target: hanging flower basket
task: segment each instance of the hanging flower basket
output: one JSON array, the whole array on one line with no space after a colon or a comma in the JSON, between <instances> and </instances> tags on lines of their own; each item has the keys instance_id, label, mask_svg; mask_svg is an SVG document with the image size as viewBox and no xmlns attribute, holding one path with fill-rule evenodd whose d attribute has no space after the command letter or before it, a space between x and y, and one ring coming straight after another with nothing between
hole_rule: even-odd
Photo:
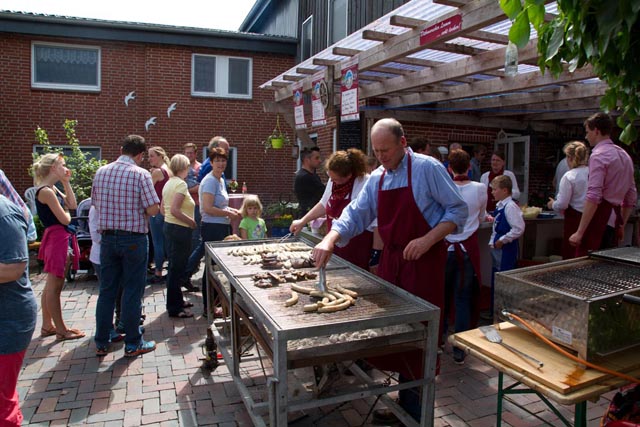
<instances>
[{"instance_id":1,"label":"hanging flower basket","mask_svg":"<svg viewBox=\"0 0 640 427\"><path fill-rule=\"evenodd\" d=\"M262 143L264 146L266 153L270 148L277 149L282 149L285 145L292 145L287 135L280 129L279 118L278 114L276 125L272 132Z\"/></svg>"}]
</instances>

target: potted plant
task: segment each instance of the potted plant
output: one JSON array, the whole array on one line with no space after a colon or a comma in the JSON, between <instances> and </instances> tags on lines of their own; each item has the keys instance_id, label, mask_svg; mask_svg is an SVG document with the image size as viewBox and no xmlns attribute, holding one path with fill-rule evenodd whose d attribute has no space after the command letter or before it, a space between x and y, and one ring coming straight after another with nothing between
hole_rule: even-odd
<instances>
[{"instance_id":1,"label":"potted plant","mask_svg":"<svg viewBox=\"0 0 640 427\"><path fill-rule=\"evenodd\" d=\"M289 214L281 214L273 217L271 221L271 237L280 237L284 236L289 233L289 228L293 220L293 215Z\"/></svg>"},{"instance_id":2,"label":"potted plant","mask_svg":"<svg viewBox=\"0 0 640 427\"><path fill-rule=\"evenodd\" d=\"M276 126L271 133L262 143L264 146L266 153L270 148L277 149L282 149L286 145L291 145L291 142L286 133L285 133L280 129L279 118L279 114L277 117Z\"/></svg>"}]
</instances>

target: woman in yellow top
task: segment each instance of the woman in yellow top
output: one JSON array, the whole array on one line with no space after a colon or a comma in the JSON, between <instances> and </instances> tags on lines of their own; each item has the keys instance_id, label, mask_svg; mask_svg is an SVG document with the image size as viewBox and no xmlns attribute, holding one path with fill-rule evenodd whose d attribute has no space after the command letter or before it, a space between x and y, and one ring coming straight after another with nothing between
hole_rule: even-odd
<instances>
[{"instance_id":1,"label":"woman in yellow top","mask_svg":"<svg viewBox=\"0 0 640 427\"><path fill-rule=\"evenodd\" d=\"M196 228L194 217L195 203L189 192L185 179L188 173L190 165L189 159L184 154L177 154L171 159L169 167L173 175L164 186L162 193L162 209L164 217L164 225L163 229L169 264L168 270L166 307L169 317L186 318L193 317L193 313L188 310L193 304L184 300L180 284L181 280L184 276L186 267L191 249L191 240L192 230Z\"/></svg>"}]
</instances>

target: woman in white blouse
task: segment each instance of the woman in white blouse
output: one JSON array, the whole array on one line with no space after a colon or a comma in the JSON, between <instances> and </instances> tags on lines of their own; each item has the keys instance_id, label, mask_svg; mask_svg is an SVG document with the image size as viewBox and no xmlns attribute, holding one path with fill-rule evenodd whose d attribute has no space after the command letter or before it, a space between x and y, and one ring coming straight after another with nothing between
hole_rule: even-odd
<instances>
[{"instance_id":1,"label":"woman in white blouse","mask_svg":"<svg viewBox=\"0 0 640 427\"><path fill-rule=\"evenodd\" d=\"M587 190L588 178L588 161L589 151L584 143L577 141L572 141L565 145L563 149L567 159L568 164L571 169L562 177L558 189L557 199L550 198L547 207L557 212L564 212L564 230L562 255L564 259L575 258L575 247L570 245L568 239L577 229L580 222L584 205Z\"/></svg>"}]
</instances>

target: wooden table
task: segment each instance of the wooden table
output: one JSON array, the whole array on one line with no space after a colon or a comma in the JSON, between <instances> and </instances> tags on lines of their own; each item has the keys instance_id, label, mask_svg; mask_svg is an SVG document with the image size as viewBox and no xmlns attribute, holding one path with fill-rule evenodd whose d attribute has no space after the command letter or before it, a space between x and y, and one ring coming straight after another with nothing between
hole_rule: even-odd
<instances>
[{"instance_id":1,"label":"wooden table","mask_svg":"<svg viewBox=\"0 0 640 427\"><path fill-rule=\"evenodd\" d=\"M551 348L529 332L507 322L496 325L504 342L530 355L544 363L544 367L539 369L532 363L498 344L489 342L479 329L472 330L452 335L448 340L454 345L475 356L499 371L497 414L497 426L501 426L502 402L504 395L532 393L537 394L562 421L566 426L586 427L587 423L586 415L587 401L599 398L603 394L628 383L624 380L592 369L587 369ZM640 377L640 360L638 347L608 357L606 362L600 364L607 368L628 374L636 378ZM575 415L573 424L558 412L549 399L562 405L575 405ZM502 387L504 373L515 379L516 383L506 388Z\"/></svg>"}]
</instances>

